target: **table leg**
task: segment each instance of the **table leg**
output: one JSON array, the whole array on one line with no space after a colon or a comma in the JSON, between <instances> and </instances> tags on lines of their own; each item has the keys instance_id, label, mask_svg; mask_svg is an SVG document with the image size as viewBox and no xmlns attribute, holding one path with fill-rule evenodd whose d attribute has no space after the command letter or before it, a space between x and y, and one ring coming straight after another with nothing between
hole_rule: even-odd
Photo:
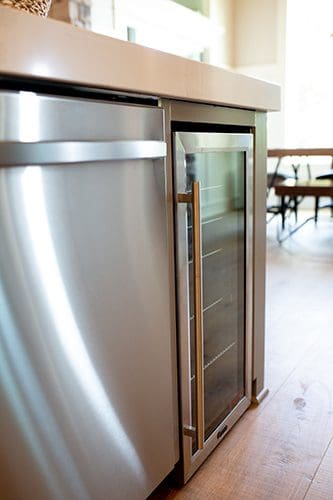
<instances>
[{"instance_id":1,"label":"table leg","mask_svg":"<svg viewBox=\"0 0 333 500\"><path fill-rule=\"evenodd\" d=\"M293 197L293 205L295 216L295 220L297 223L298 217L298 199L297 197Z\"/></svg>"},{"instance_id":2,"label":"table leg","mask_svg":"<svg viewBox=\"0 0 333 500\"><path fill-rule=\"evenodd\" d=\"M283 194L281 197L281 208L282 226L282 230L286 229L285 228L285 208L286 210L285 203L285 197Z\"/></svg>"},{"instance_id":3,"label":"table leg","mask_svg":"<svg viewBox=\"0 0 333 500\"><path fill-rule=\"evenodd\" d=\"M316 225L318 218L319 202L319 196L316 196L315 199L315 212L314 219Z\"/></svg>"}]
</instances>

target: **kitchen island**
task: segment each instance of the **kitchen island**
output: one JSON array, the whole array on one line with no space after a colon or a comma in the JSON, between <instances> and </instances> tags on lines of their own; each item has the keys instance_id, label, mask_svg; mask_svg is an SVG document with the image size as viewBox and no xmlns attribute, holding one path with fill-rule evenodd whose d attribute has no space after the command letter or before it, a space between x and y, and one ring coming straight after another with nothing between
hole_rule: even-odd
<instances>
[{"instance_id":1,"label":"kitchen island","mask_svg":"<svg viewBox=\"0 0 333 500\"><path fill-rule=\"evenodd\" d=\"M32 15L0 6L1 31L0 38L0 74L84 85L127 92L136 92L142 94L250 109L272 111L280 109L280 90L279 86L219 68L112 38L95 34L52 19L45 20Z\"/></svg>"},{"instance_id":2,"label":"kitchen island","mask_svg":"<svg viewBox=\"0 0 333 500\"><path fill-rule=\"evenodd\" d=\"M22 374L20 361L30 355L37 365L31 382L42 372L45 396L38 398L54 436L60 436L62 453L46 435L45 449L38 451L30 434L17 487L23 487L30 453L35 455L36 498L56 498L56 483L75 498L103 498L110 487L114 498L140 498L147 494L176 466L186 482L252 402L260 402L267 392L264 382L266 148L266 111L279 109L280 91L275 85L207 65L96 34L55 21L42 19L3 7L0 11L3 26L0 36L0 164L3 195L0 222L6 243L2 243L4 276L9 268L16 268L14 288L4 280L8 304L25 302L26 315L31 314L30 299L34 307L29 326L15 332L26 350L11 367ZM9 430L1 447L13 450L7 460L16 463L20 432L29 437L20 415L31 412L20 398L13 407L6 386L3 399L9 398L4 420ZM17 385L31 403L34 392L19 375ZM40 356L38 321L45 325L41 339L51 357ZM19 270L26 272L31 294L29 301L25 295ZM151 458L157 449L145 446L158 440L163 464ZM37 443L39 416L29 416ZM72 470L57 464L61 456L67 456ZM39 482L44 473L48 487L47 494ZM8 325L0 328L0 335L8 339ZM129 481L123 479L125 461L129 467ZM159 414L154 420L153 402L156 398ZM97 470L87 466L90 452ZM43 405L50 393L50 412ZM35 273L30 273L28 262L34 263ZM69 384L62 384L67 369ZM75 397L70 397L72 384L76 388ZM27 223L21 223L20 207ZM62 309L66 321L61 322L60 305ZM54 457L44 463L42 455ZM58 428L52 424L55 417L60 423ZM8 488L14 488L8 474ZM51 328L50 313L55 319Z\"/></svg>"}]
</instances>

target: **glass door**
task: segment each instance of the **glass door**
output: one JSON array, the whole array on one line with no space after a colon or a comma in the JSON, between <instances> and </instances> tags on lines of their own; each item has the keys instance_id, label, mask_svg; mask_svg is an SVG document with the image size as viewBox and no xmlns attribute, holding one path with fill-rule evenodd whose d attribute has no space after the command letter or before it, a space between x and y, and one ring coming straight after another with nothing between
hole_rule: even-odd
<instances>
[{"instance_id":1,"label":"glass door","mask_svg":"<svg viewBox=\"0 0 333 500\"><path fill-rule=\"evenodd\" d=\"M174 137L176 160L178 303L178 322L180 334L181 369L184 466L186 479L191 475L250 404L250 355L251 309L250 305L251 273L250 245L251 231L251 205L252 135L246 134L175 132Z\"/></svg>"}]
</instances>

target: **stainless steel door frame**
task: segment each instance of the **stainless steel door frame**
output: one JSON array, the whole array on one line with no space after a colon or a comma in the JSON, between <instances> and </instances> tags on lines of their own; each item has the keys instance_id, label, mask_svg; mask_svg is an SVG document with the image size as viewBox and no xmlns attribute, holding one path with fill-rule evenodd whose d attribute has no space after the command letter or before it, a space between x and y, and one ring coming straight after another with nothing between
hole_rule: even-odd
<instances>
[{"instance_id":1,"label":"stainless steel door frame","mask_svg":"<svg viewBox=\"0 0 333 500\"><path fill-rule=\"evenodd\" d=\"M250 404L251 398L252 356L252 338L253 334L252 315L252 267L253 195L253 138L251 134L193 133L186 135L188 142L184 144L177 141L174 133L175 185L176 225L177 243L176 247L177 265L178 315L178 325L180 341L180 357L181 411L183 426L182 440L184 480L187 481L217 445L220 441L219 437L221 433L225 434L225 428L230 429ZM245 396L205 442L203 450L198 450L192 457L192 441L190 435L194 430L191 418L190 348L189 341L189 292L188 285L189 281L188 270L187 232L186 205L178 203L177 197L178 193L184 193L186 188L185 153L229 151L245 152L245 160L246 223L246 289L245 306L246 310L245 345Z\"/></svg>"}]
</instances>

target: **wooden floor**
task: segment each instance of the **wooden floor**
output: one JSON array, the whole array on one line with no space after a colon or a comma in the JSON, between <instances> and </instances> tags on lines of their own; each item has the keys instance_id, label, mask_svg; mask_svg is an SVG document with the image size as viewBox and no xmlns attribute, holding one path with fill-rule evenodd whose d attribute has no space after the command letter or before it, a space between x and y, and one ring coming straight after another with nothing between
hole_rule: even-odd
<instances>
[{"instance_id":1,"label":"wooden floor","mask_svg":"<svg viewBox=\"0 0 333 500\"><path fill-rule=\"evenodd\" d=\"M163 487L155 498L166 499L175 499L285 500L289 499L324 500L333 500L333 220L322 211L316 228L312 220L280 246L276 240L276 226L273 220L268 226L267 311L267 327L266 384L269 389L269 396L257 407L252 407L226 437L186 486L179 490Z\"/></svg>"}]
</instances>

